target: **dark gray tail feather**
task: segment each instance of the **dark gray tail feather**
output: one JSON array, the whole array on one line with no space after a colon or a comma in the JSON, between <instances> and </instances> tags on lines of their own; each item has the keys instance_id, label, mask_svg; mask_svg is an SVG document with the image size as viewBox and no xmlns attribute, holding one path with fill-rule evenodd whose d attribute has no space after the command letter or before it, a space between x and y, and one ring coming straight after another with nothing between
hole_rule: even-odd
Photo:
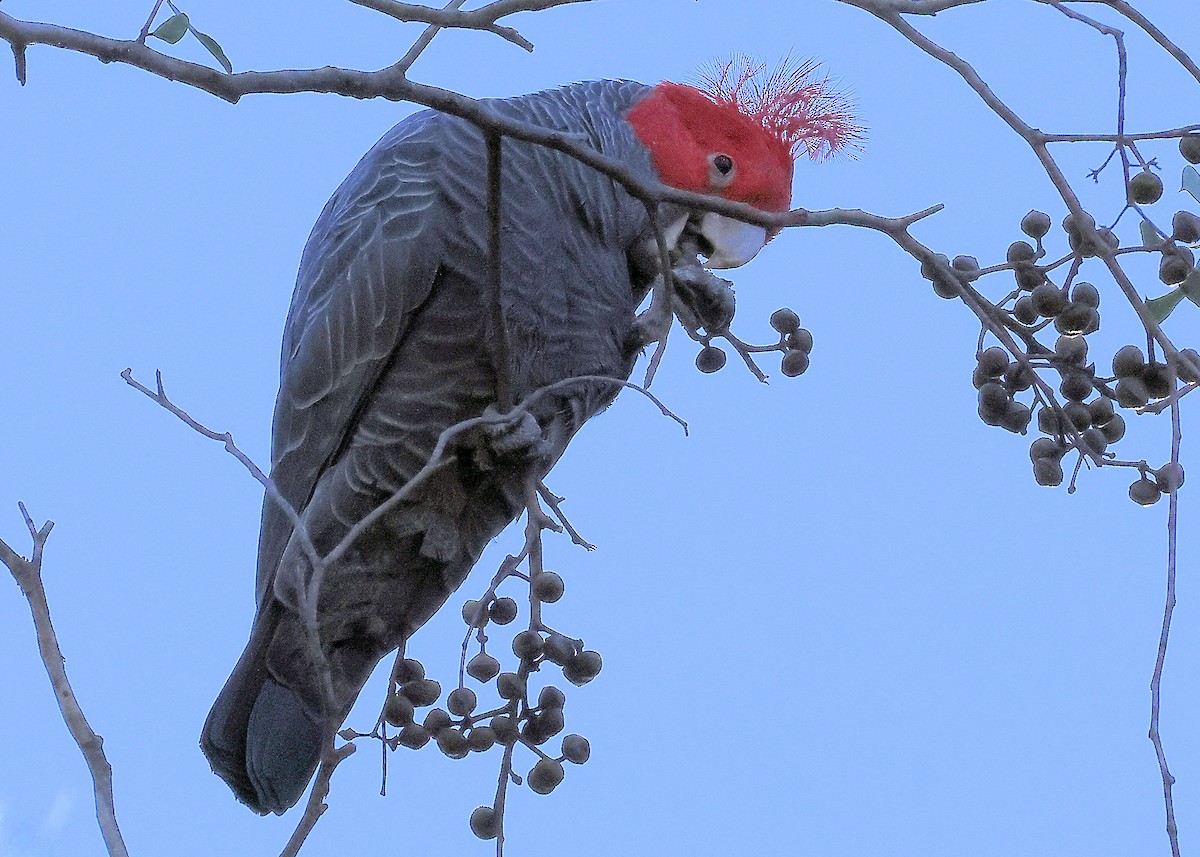
<instances>
[{"instance_id":1,"label":"dark gray tail feather","mask_svg":"<svg viewBox=\"0 0 1200 857\"><path fill-rule=\"evenodd\" d=\"M201 735L201 747L214 772L227 782L239 800L259 814L282 813L295 804L302 795L319 762L323 731L321 725L296 694L271 678L266 666L266 651L277 624L270 608L267 616L260 615L246 649L210 711Z\"/></svg>"}]
</instances>

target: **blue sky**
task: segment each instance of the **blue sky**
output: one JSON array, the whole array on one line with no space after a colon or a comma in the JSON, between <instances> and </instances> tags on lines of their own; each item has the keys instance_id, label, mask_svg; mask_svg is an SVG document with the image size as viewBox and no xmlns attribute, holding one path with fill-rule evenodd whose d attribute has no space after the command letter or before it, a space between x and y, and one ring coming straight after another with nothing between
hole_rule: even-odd
<instances>
[{"instance_id":1,"label":"blue sky","mask_svg":"<svg viewBox=\"0 0 1200 857\"><path fill-rule=\"evenodd\" d=\"M794 307L817 341L807 375L760 384L736 366L701 377L690 344L677 331L654 390L691 425L691 437L632 394L587 426L549 481L596 554L554 539L546 560L568 583L548 618L604 654L602 677L568 694L567 728L591 739L593 756L548 798L515 789L508 819L510 854L1117 855L1166 853L1158 769L1145 734L1164 583L1166 503L1143 510L1126 499L1127 472L1086 472L1075 496L1033 484L1024 440L980 423L970 379L978 325L962 305L936 298L912 261L876 234L835 228L787 232L735 276L742 338L764 338L772 309ZM0 78L0 303L6 323L0 336L0 537L27 549L16 501L57 524L46 554L46 584L71 680L115 767L117 811L134 855L277 854L297 819L253 817L210 772L196 744L201 724L250 629L260 490L218 446L202 439L120 382L124 367L148 383L159 368L174 399L265 463L282 325L302 245L322 205L361 154L411 107L314 95L249 97L236 107L134 70L38 47L29 51L29 86ZM476 96L510 95L592 78L678 79L729 53L816 55L853 91L870 138L862 156L798 168L794 204L901 215L940 202L948 207L914 232L939 251L999 262L1030 207L1065 214L1029 151L956 78L864 12L832 2L654 0L582 4L513 20L538 47L532 56L485 33L442 33L411 76ZM24 598L11 586L0 597L5 703L0 710L0 854L27 857L102 855L86 770L61 721L37 655ZM1036 4L985 3L918 23L972 62L1031 123L1051 132L1111 132L1116 68L1111 42ZM468 832L467 816L494 792L497 754L453 762L428 749L393 756L388 798L378 797L379 755L367 745L337 771L331 807L305 854L492 853ZM348 4L213 2L185 6L197 26L219 38L238 70L337 64L374 68L393 62L418 33ZM1200 752L1195 507L1182 493L1179 602L1163 694L1163 722L1185 850L1200 822ZM1145 130L1196 121L1185 78L1131 35L1130 128ZM118 36L135 35L150 4L7 1L3 11ZM1114 217L1124 196L1116 171L1085 179L1108 152L1093 146L1055 150L1098 220ZM431 673L450 683L462 632L455 605L412 642ZM1098 271L1104 326L1091 346L1100 359L1139 337L1132 313ZM1159 465L1169 457L1167 421L1138 418L1117 450ZM1169 222L1180 163L1173 144L1144 147L1163 163L1168 195L1152 212ZM505 533L454 603L478 594L517 534ZM383 697L378 675L348 723L368 728ZM1168 324L1180 345L1195 345L1196 310L1184 305ZM1170 28L1174 2L1143 0L1137 7ZM1149 260L1132 268L1147 294L1160 291ZM178 55L203 61L199 45L183 43Z\"/></svg>"}]
</instances>

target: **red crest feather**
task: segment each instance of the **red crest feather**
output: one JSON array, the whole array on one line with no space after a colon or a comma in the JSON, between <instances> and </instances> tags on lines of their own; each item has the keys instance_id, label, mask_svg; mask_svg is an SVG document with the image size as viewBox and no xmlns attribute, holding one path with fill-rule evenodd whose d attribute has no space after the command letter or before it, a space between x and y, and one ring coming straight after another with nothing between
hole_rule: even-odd
<instances>
[{"instance_id":1,"label":"red crest feather","mask_svg":"<svg viewBox=\"0 0 1200 857\"><path fill-rule=\"evenodd\" d=\"M796 63L786 58L775 70L744 55L735 55L731 60L717 63L701 72L694 86L717 103L731 105L744 115L752 119L787 146L794 158L805 152L811 159L820 160L840 151L857 148L865 131L853 116L853 103L847 95L834 89L829 78L814 76L819 64L811 59Z\"/></svg>"}]
</instances>

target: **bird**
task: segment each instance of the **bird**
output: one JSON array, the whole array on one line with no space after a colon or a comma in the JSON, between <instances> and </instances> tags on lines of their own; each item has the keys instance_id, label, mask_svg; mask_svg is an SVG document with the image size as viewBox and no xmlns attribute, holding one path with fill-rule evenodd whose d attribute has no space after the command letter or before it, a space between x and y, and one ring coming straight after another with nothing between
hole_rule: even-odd
<instances>
[{"instance_id":1,"label":"bird","mask_svg":"<svg viewBox=\"0 0 1200 857\"><path fill-rule=\"evenodd\" d=\"M499 304L504 336L494 330L496 294L489 261L488 148L486 133L466 119L427 108L400 121L367 152L324 206L303 251L282 338L280 386L273 416L270 479L278 494L264 497L257 561L256 610L249 640L204 724L200 745L211 766L244 804L259 814L283 813L301 798L319 763L325 738L339 728L376 664L423 625L462 583L486 545L524 509L528 473L548 471L584 423L611 403L621 387L600 381L562 385L529 407L520 444L498 438L493 454L449 448L445 462L366 527L323 570L314 596L313 555L328 556L356 525L423 470L446 428L497 409L502 385L514 402L552 384L587 375L627 380L645 343L636 335L638 310L661 271L655 221L673 252L699 253L708 268L734 268L751 260L775 232L710 213L660 203L655 217L617 181L559 151L506 137L501 142ZM637 178L777 212L789 209L795 159L804 153L817 158L846 146L858 132L843 102L807 63L779 65L730 60L693 83L601 80L481 103L498 116L562 132L621 163ZM321 656L309 636L305 605L314 619Z\"/></svg>"}]
</instances>

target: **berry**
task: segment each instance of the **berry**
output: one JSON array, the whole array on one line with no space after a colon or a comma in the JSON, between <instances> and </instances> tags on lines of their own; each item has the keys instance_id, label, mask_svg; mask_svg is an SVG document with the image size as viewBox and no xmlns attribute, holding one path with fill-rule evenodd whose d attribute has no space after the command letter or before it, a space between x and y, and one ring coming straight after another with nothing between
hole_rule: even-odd
<instances>
[{"instance_id":1,"label":"berry","mask_svg":"<svg viewBox=\"0 0 1200 857\"><path fill-rule=\"evenodd\" d=\"M1085 405L1078 401L1069 401L1063 407L1063 412L1070 423L1076 430L1081 432L1092 426L1092 417L1090 409Z\"/></svg>"},{"instance_id":2,"label":"berry","mask_svg":"<svg viewBox=\"0 0 1200 857\"><path fill-rule=\"evenodd\" d=\"M989 377L998 377L1007 369L1010 361L1008 354L1002 347L990 347L979 354L977 359L980 372Z\"/></svg>"},{"instance_id":3,"label":"berry","mask_svg":"<svg viewBox=\"0 0 1200 857\"><path fill-rule=\"evenodd\" d=\"M504 744L510 744L515 738L517 734L517 729L515 723L511 717L507 715L498 715L491 720L489 725L495 735L498 742Z\"/></svg>"},{"instance_id":4,"label":"berry","mask_svg":"<svg viewBox=\"0 0 1200 857\"><path fill-rule=\"evenodd\" d=\"M586 650L578 653L567 662L563 669L564 677L577 686L581 686L591 681L602 670L602 657L596 652Z\"/></svg>"},{"instance_id":5,"label":"berry","mask_svg":"<svg viewBox=\"0 0 1200 857\"><path fill-rule=\"evenodd\" d=\"M716 346L708 345L703 348L697 356L695 363L696 367L702 372L708 374L713 373L719 370L725 365L727 357L724 351Z\"/></svg>"},{"instance_id":6,"label":"berry","mask_svg":"<svg viewBox=\"0 0 1200 857\"><path fill-rule=\"evenodd\" d=\"M976 257L967 255L959 255L952 260L951 265L957 271L968 274L972 274L980 270L980 266Z\"/></svg>"},{"instance_id":7,"label":"berry","mask_svg":"<svg viewBox=\"0 0 1200 857\"><path fill-rule=\"evenodd\" d=\"M1200 163L1200 135L1192 134L1188 134L1180 138L1179 143L1180 154L1189 162L1193 164Z\"/></svg>"},{"instance_id":8,"label":"berry","mask_svg":"<svg viewBox=\"0 0 1200 857\"><path fill-rule=\"evenodd\" d=\"M1015 270L1014 276L1018 287L1023 290L1031 291L1048 280L1043 270L1035 266L1027 264L1021 264Z\"/></svg>"},{"instance_id":9,"label":"berry","mask_svg":"<svg viewBox=\"0 0 1200 857\"><path fill-rule=\"evenodd\" d=\"M1019 402L1013 402L1008 405L1000 419L1000 426L1013 433L1024 434L1032 417L1032 413L1029 407Z\"/></svg>"},{"instance_id":10,"label":"berry","mask_svg":"<svg viewBox=\"0 0 1200 857\"><path fill-rule=\"evenodd\" d=\"M1035 462L1040 459L1052 459L1056 461L1060 459L1066 452L1065 448L1053 439L1046 437L1036 439L1031 445L1029 452L1031 461Z\"/></svg>"},{"instance_id":11,"label":"berry","mask_svg":"<svg viewBox=\"0 0 1200 857\"><path fill-rule=\"evenodd\" d=\"M1143 205L1154 204L1163 194L1163 183L1157 175L1147 169L1132 177L1128 187L1130 199L1135 203Z\"/></svg>"},{"instance_id":12,"label":"berry","mask_svg":"<svg viewBox=\"0 0 1200 857\"><path fill-rule=\"evenodd\" d=\"M1168 493L1173 490L1178 490L1184 483L1185 474L1182 466L1175 463L1168 463L1153 472L1156 482L1162 492Z\"/></svg>"},{"instance_id":13,"label":"berry","mask_svg":"<svg viewBox=\"0 0 1200 857\"><path fill-rule=\"evenodd\" d=\"M396 739L398 744L412 749L419 749L429 742L430 738L429 732L423 727L415 723L411 723L403 727Z\"/></svg>"},{"instance_id":14,"label":"berry","mask_svg":"<svg viewBox=\"0 0 1200 857\"><path fill-rule=\"evenodd\" d=\"M559 688L552 686L546 686L540 692L538 698L538 707L542 709L563 709L566 700L565 695Z\"/></svg>"},{"instance_id":15,"label":"berry","mask_svg":"<svg viewBox=\"0 0 1200 857\"><path fill-rule=\"evenodd\" d=\"M1030 298L1039 315L1046 318L1051 318L1056 316L1065 309L1068 303L1067 299L1060 289L1051 283L1047 282L1036 287L1031 294Z\"/></svg>"},{"instance_id":16,"label":"berry","mask_svg":"<svg viewBox=\"0 0 1200 857\"><path fill-rule=\"evenodd\" d=\"M565 635L554 633L546 640L544 652L546 659L560 666L565 665L570 658L575 655L576 649L575 643Z\"/></svg>"},{"instance_id":17,"label":"berry","mask_svg":"<svg viewBox=\"0 0 1200 857\"><path fill-rule=\"evenodd\" d=\"M1183 256L1177 253L1164 253L1160 263L1159 278L1165 285L1176 285L1186 279L1193 269L1191 262Z\"/></svg>"},{"instance_id":18,"label":"berry","mask_svg":"<svg viewBox=\"0 0 1200 857\"><path fill-rule=\"evenodd\" d=\"M401 687L401 693L411 701L417 708L431 705L437 700L441 693L440 683L432 679L420 679L415 681L406 683Z\"/></svg>"},{"instance_id":19,"label":"berry","mask_svg":"<svg viewBox=\"0 0 1200 857\"><path fill-rule=\"evenodd\" d=\"M437 733L436 740L440 751L448 757L454 759L460 759L465 757L471 752L464 734L457 729L447 728Z\"/></svg>"},{"instance_id":20,"label":"berry","mask_svg":"<svg viewBox=\"0 0 1200 857\"><path fill-rule=\"evenodd\" d=\"M400 694L390 694L385 704L383 714L386 723L395 727L402 727L412 722L414 711L414 705L408 698Z\"/></svg>"},{"instance_id":21,"label":"berry","mask_svg":"<svg viewBox=\"0 0 1200 857\"><path fill-rule=\"evenodd\" d=\"M1031 370L1019 363L1014 362L1004 371L1004 383L1008 389L1015 392L1019 392L1027 390L1032 386L1034 378Z\"/></svg>"},{"instance_id":22,"label":"berry","mask_svg":"<svg viewBox=\"0 0 1200 857\"><path fill-rule=\"evenodd\" d=\"M1017 321L1026 325L1030 325L1036 322L1038 315L1030 296L1023 296L1014 304L1013 314Z\"/></svg>"},{"instance_id":23,"label":"berry","mask_svg":"<svg viewBox=\"0 0 1200 857\"><path fill-rule=\"evenodd\" d=\"M1140 376L1145 366L1145 358L1140 348L1135 345L1127 345L1118 350L1114 356L1112 366L1114 375L1119 378L1133 377Z\"/></svg>"},{"instance_id":24,"label":"berry","mask_svg":"<svg viewBox=\"0 0 1200 857\"><path fill-rule=\"evenodd\" d=\"M1033 462L1033 469L1036 482L1040 485L1048 487L1055 487L1063 481L1064 475L1062 467L1058 460L1051 458L1039 458Z\"/></svg>"},{"instance_id":25,"label":"berry","mask_svg":"<svg viewBox=\"0 0 1200 857\"><path fill-rule=\"evenodd\" d=\"M1149 393L1145 384L1140 377L1124 377L1117 382L1115 390L1115 398L1122 407L1136 409L1144 407L1149 402Z\"/></svg>"},{"instance_id":26,"label":"berry","mask_svg":"<svg viewBox=\"0 0 1200 857\"><path fill-rule=\"evenodd\" d=\"M499 675L496 681L497 691L500 696L505 699L510 700L521 698L525 692L525 681L522 677L515 673L509 672L504 672Z\"/></svg>"},{"instance_id":27,"label":"berry","mask_svg":"<svg viewBox=\"0 0 1200 857\"><path fill-rule=\"evenodd\" d=\"M1101 429L1095 428L1089 428L1083 434L1083 439L1087 447L1094 453L1101 456L1106 450L1108 442L1107 438Z\"/></svg>"},{"instance_id":28,"label":"berry","mask_svg":"<svg viewBox=\"0 0 1200 857\"><path fill-rule=\"evenodd\" d=\"M1063 335L1056 340L1053 359L1066 365L1082 366L1086 363L1088 346L1086 340L1078 336L1069 336Z\"/></svg>"},{"instance_id":29,"label":"berry","mask_svg":"<svg viewBox=\"0 0 1200 857\"><path fill-rule=\"evenodd\" d=\"M524 661L534 661L542 655L544 648L544 641L540 634L532 630L525 630L515 636L512 643L512 648L517 657Z\"/></svg>"},{"instance_id":30,"label":"berry","mask_svg":"<svg viewBox=\"0 0 1200 857\"><path fill-rule=\"evenodd\" d=\"M792 333L798 330L800 326L800 320L798 315L792 310L788 308L782 308L775 311L770 317L770 326L780 334L787 334Z\"/></svg>"},{"instance_id":31,"label":"berry","mask_svg":"<svg viewBox=\"0 0 1200 857\"><path fill-rule=\"evenodd\" d=\"M460 687L451 692L447 699L447 706L451 714L461 717L469 716L476 707L477 701L475 693L467 687Z\"/></svg>"},{"instance_id":32,"label":"berry","mask_svg":"<svg viewBox=\"0 0 1200 857\"><path fill-rule=\"evenodd\" d=\"M1010 395L1005 387L997 382L989 382L979 389L979 405L990 410L1000 410L1006 408L1010 400Z\"/></svg>"},{"instance_id":33,"label":"berry","mask_svg":"<svg viewBox=\"0 0 1200 857\"><path fill-rule=\"evenodd\" d=\"M500 625L506 625L515 619L518 611L517 604L515 600L509 597L500 597L495 600L489 605L488 614L490 619Z\"/></svg>"},{"instance_id":34,"label":"berry","mask_svg":"<svg viewBox=\"0 0 1200 857\"><path fill-rule=\"evenodd\" d=\"M498 674L500 666L498 659L482 652L473 657L467 664L467 673L476 680L482 682L488 682Z\"/></svg>"},{"instance_id":35,"label":"berry","mask_svg":"<svg viewBox=\"0 0 1200 857\"><path fill-rule=\"evenodd\" d=\"M532 581L531 589L535 598L546 603L555 603L562 597L565 588L562 578L553 571L543 571L535 575Z\"/></svg>"},{"instance_id":36,"label":"berry","mask_svg":"<svg viewBox=\"0 0 1200 857\"><path fill-rule=\"evenodd\" d=\"M1060 334L1076 335L1083 334L1092 326L1098 327L1098 313L1094 308L1081 304L1071 302L1056 316L1054 327Z\"/></svg>"},{"instance_id":37,"label":"berry","mask_svg":"<svg viewBox=\"0 0 1200 857\"><path fill-rule=\"evenodd\" d=\"M501 830L501 817L491 806L480 806L473 811L470 817L470 827L475 836L483 840L491 840L497 838Z\"/></svg>"},{"instance_id":38,"label":"berry","mask_svg":"<svg viewBox=\"0 0 1200 857\"><path fill-rule=\"evenodd\" d=\"M463 620L468 626L475 627L483 627L488 622L488 613L485 606L479 601L474 599L470 599L464 603L461 611Z\"/></svg>"},{"instance_id":39,"label":"berry","mask_svg":"<svg viewBox=\"0 0 1200 857\"><path fill-rule=\"evenodd\" d=\"M425 673L423 665L416 659L407 658L399 661L394 665L392 676L393 680L399 684L402 684L424 678Z\"/></svg>"},{"instance_id":40,"label":"berry","mask_svg":"<svg viewBox=\"0 0 1200 857\"><path fill-rule=\"evenodd\" d=\"M781 367L781 373L788 377L794 377L804 373L810 364L809 355L802 351L796 350L791 350L786 353L782 360Z\"/></svg>"},{"instance_id":41,"label":"berry","mask_svg":"<svg viewBox=\"0 0 1200 857\"><path fill-rule=\"evenodd\" d=\"M1072 372L1063 379L1060 385L1060 392L1066 398L1075 402L1082 402L1092 391L1093 387L1091 379L1081 372Z\"/></svg>"},{"instance_id":42,"label":"berry","mask_svg":"<svg viewBox=\"0 0 1200 857\"><path fill-rule=\"evenodd\" d=\"M1193 244L1200 241L1200 218L1190 212L1181 210L1175 213L1172 222L1172 239L1185 244Z\"/></svg>"},{"instance_id":43,"label":"berry","mask_svg":"<svg viewBox=\"0 0 1200 857\"><path fill-rule=\"evenodd\" d=\"M1134 502L1144 506L1151 506L1161 498L1161 490L1155 482L1149 479L1142 477L1132 483L1129 489L1129 496Z\"/></svg>"},{"instance_id":44,"label":"berry","mask_svg":"<svg viewBox=\"0 0 1200 857\"><path fill-rule=\"evenodd\" d=\"M1071 302L1088 306L1098 309L1100 302L1100 294L1097 288L1093 284L1085 282L1080 282L1072 289Z\"/></svg>"},{"instance_id":45,"label":"berry","mask_svg":"<svg viewBox=\"0 0 1200 857\"><path fill-rule=\"evenodd\" d=\"M813 337L811 332L803 328L801 328L787 335L786 342L787 346L791 349L801 351L807 354L811 352L813 345Z\"/></svg>"},{"instance_id":46,"label":"berry","mask_svg":"<svg viewBox=\"0 0 1200 857\"><path fill-rule=\"evenodd\" d=\"M1122 415L1115 413L1111 420L1104 424L1101 429L1110 444L1115 443L1124 437L1126 429L1125 421Z\"/></svg>"},{"instance_id":47,"label":"berry","mask_svg":"<svg viewBox=\"0 0 1200 857\"><path fill-rule=\"evenodd\" d=\"M1028 242L1022 241L1016 241L1011 244L1008 249L1006 255L1007 261L1011 263L1031 262L1036 257L1036 251Z\"/></svg>"},{"instance_id":48,"label":"berry","mask_svg":"<svg viewBox=\"0 0 1200 857\"><path fill-rule=\"evenodd\" d=\"M1072 251L1084 257L1096 256L1096 250L1090 239L1084 237L1084 228L1095 229L1095 219L1085 211L1078 220L1073 214L1068 214L1062 222L1062 226L1068 237L1068 242Z\"/></svg>"},{"instance_id":49,"label":"berry","mask_svg":"<svg viewBox=\"0 0 1200 857\"><path fill-rule=\"evenodd\" d=\"M473 728L467 736L467 743L470 750L476 752L484 752L494 746L497 740L495 732L490 726L478 726Z\"/></svg>"},{"instance_id":50,"label":"berry","mask_svg":"<svg viewBox=\"0 0 1200 857\"><path fill-rule=\"evenodd\" d=\"M1146 365L1141 376L1151 398L1162 398L1170 394L1172 388L1170 376L1167 365L1159 362L1153 362Z\"/></svg>"},{"instance_id":51,"label":"berry","mask_svg":"<svg viewBox=\"0 0 1200 857\"><path fill-rule=\"evenodd\" d=\"M1200 380L1200 354L1194 348L1188 348L1181 351L1181 355L1188 358L1195 367L1195 371L1183 362L1182 360L1177 362L1177 374L1179 379L1186 383L1195 383Z\"/></svg>"},{"instance_id":52,"label":"berry","mask_svg":"<svg viewBox=\"0 0 1200 857\"><path fill-rule=\"evenodd\" d=\"M1112 400L1106 397L1101 397L1088 404L1092 424L1098 427L1102 427L1106 425L1112 420L1115 415Z\"/></svg>"},{"instance_id":53,"label":"berry","mask_svg":"<svg viewBox=\"0 0 1200 857\"><path fill-rule=\"evenodd\" d=\"M434 708L426 716L422 724L424 728L430 735L435 737L445 730L449 729L452 724L452 719L446 711L440 708Z\"/></svg>"},{"instance_id":54,"label":"berry","mask_svg":"<svg viewBox=\"0 0 1200 857\"><path fill-rule=\"evenodd\" d=\"M1065 433L1068 427L1063 421L1059 414L1049 407L1042 407L1038 412L1038 430L1045 434L1057 436Z\"/></svg>"},{"instance_id":55,"label":"berry","mask_svg":"<svg viewBox=\"0 0 1200 857\"><path fill-rule=\"evenodd\" d=\"M1049 231L1051 224L1051 220L1048 214L1037 210L1031 210L1021 221L1020 226L1021 230L1027 235L1036 240L1043 238Z\"/></svg>"},{"instance_id":56,"label":"berry","mask_svg":"<svg viewBox=\"0 0 1200 857\"><path fill-rule=\"evenodd\" d=\"M565 736L562 742L562 755L568 761L574 764L583 764L590 758L590 744L586 738L576 733Z\"/></svg>"},{"instance_id":57,"label":"berry","mask_svg":"<svg viewBox=\"0 0 1200 857\"><path fill-rule=\"evenodd\" d=\"M562 780L564 775L564 770L560 762L549 759L541 759L535 765L528 775L526 780L530 788L538 794L546 795L553 791Z\"/></svg>"}]
</instances>

